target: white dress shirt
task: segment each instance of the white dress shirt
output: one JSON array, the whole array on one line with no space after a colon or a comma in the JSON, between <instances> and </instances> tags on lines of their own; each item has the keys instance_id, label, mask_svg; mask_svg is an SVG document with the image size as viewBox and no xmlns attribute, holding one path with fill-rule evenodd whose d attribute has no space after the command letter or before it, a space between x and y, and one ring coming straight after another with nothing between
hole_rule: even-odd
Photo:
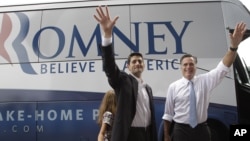
<instances>
[{"instance_id":1,"label":"white dress shirt","mask_svg":"<svg viewBox=\"0 0 250 141\"><path fill-rule=\"evenodd\" d=\"M149 125L151 121L151 114L150 107L149 98L148 94L146 90L146 83L145 83L141 80L136 77L132 74L131 74L138 82L138 92L136 104L136 113L131 126L134 127L145 127L149 126Z\"/></svg>"},{"instance_id":2,"label":"white dress shirt","mask_svg":"<svg viewBox=\"0 0 250 141\"><path fill-rule=\"evenodd\" d=\"M195 90L196 100L197 118L199 123L205 122L207 119L207 111L208 109L211 92L222 80L230 70L231 69L227 67L223 64L222 60L217 66L217 67L207 73L195 76L191 81L193 81ZM165 110L162 119L170 121L174 120L175 122L180 123L189 124L189 91L188 82L190 81L183 77L169 85L169 86L166 97Z\"/></svg>"}]
</instances>

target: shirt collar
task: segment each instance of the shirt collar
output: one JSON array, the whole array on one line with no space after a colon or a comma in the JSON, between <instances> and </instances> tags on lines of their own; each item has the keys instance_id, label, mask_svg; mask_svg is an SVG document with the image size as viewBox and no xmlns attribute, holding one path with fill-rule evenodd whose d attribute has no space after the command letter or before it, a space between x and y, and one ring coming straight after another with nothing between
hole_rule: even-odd
<instances>
[{"instance_id":1,"label":"shirt collar","mask_svg":"<svg viewBox=\"0 0 250 141\"><path fill-rule=\"evenodd\" d=\"M182 77L182 81L184 84L188 85L189 82L192 81L194 84L196 77L195 75L191 80L186 79L185 77Z\"/></svg>"},{"instance_id":2,"label":"shirt collar","mask_svg":"<svg viewBox=\"0 0 250 141\"><path fill-rule=\"evenodd\" d=\"M138 84L145 86L146 84L142 79L138 78L131 73L129 74L132 76L137 80Z\"/></svg>"}]
</instances>

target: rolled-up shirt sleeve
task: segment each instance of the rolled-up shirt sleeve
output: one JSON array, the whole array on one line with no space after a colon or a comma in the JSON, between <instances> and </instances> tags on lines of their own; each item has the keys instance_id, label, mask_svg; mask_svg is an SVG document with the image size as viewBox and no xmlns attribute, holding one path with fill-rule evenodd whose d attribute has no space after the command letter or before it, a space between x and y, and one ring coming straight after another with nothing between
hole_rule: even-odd
<instances>
[{"instance_id":1,"label":"rolled-up shirt sleeve","mask_svg":"<svg viewBox=\"0 0 250 141\"><path fill-rule=\"evenodd\" d=\"M165 120L170 121L170 123L173 119L174 113L174 109L173 94L173 89L172 85L170 85L167 91L165 106L164 114L163 115L162 119Z\"/></svg>"},{"instance_id":2,"label":"rolled-up shirt sleeve","mask_svg":"<svg viewBox=\"0 0 250 141\"><path fill-rule=\"evenodd\" d=\"M230 72L230 68L224 65L222 61L221 60L217 66L219 69L225 71L226 73Z\"/></svg>"},{"instance_id":3,"label":"rolled-up shirt sleeve","mask_svg":"<svg viewBox=\"0 0 250 141\"><path fill-rule=\"evenodd\" d=\"M205 74L206 76L206 85L209 90L213 90L218 84L219 86L219 84L226 75L230 72L230 68L224 65L222 61L220 61L216 68Z\"/></svg>"}]
</instances>

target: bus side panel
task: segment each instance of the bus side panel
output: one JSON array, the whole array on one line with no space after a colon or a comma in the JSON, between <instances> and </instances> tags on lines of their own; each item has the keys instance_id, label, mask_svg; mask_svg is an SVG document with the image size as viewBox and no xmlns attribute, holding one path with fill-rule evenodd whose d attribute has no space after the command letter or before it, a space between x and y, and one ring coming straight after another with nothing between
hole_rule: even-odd
<instances>
[{"instance_id":1,"label":"bus side panel","mask_svg":"<svg viewBox=\"0 0 250 141\"><path fill-rule=\"evenodd\" d=\"M98 111L100 101L86 101L72 102L38 102L37 115L38 119L37 126L41 127L42 125L43 130L37 133L37 141L53 141L51 140L60 141L69 141L73 140L78 141L92 141L97 140L97 136L99 131L99 128L97 123Z\"/></svg>"},{"instance_id":2,"label":"bus side panel","mask_svg":"<svg viewBox=\"0 0 250 141\"><path fill-rule=\"evenodd\" d=\"M16 140L21 138L33 141L39 141L58 140L62 141L77 140L95 140L99 129L96 120L98 107L100 103L102 94L110 88L102 67L101 52L98 46L101 42L101 30L99 25L93 17L97 5L47 9L31 10L17 11L6 13L0 13L2 37L0 55L0 77L3 81L0 86L0 102L1 110L0 121L4 126L0 125L0 140ZM181 77L179 58L186 53L194 54L198 57L197 74L208 72L217 65L229 47L225 22L231 27L236 22L232 20L227 22L224 18L222 7L222 2L218 1L198 2L150 3L115 5L110 5L110 12L112 16L120 15L113 32L115 58L120 69L126 71L126 57L131 52L141 52L145 60L145 68L142 79L152 87L154 95L162 99L155 99L157 129L161 134L163 129L161 117L164 111L164 102L169 84ZM225 119L224 105L236 106L234 80L232 71L213 92L211 102L222 106L208 111L212 113L220 113L219 120ZM238 119L233 119L224 124L233 123ZM16 92L9 95L8 90Z\"/></svg>"},{"instance_id":3,"label":"bus side panel","mask_svg":"<svg viewBox=\"0 0 250 141\"><path fill-rule=\"evenodd\" d=\"M36 103L32 102L7 102L5 103L0 103L0 140L3 141L16 141L22 139L20 140L31 141L36 141L36 122L34 119L34 114L36 107Z\"/></svg>"},{"instance_id":4,"label":"bus side panel","mask_svg":"<svg viewBox=\"0 0 250 141\"><path fill-rule=\"evenodd\" d=\"M28 99L20 99L18 103L18 95L26 96L30 96L31 93L34 93L42 95L47 95L49 91L21 90L16 91L14 90L1 90L2 95L7 95L14 98L15 96L15 101L9 102L1 101L0 106L1 111L0 112L0 141L13 141L21 139L27 141L50 141L54 140L67 141L75 140L84 141L96 140L100 128L97 123L97 120L99 112L98 109L103 96L102 93L74 92L66 91L50 91L51 100L47 97L41 97L45 101L35 102L30 102L24 101ZM61 97L56 100L52 100L57 98L55 97ZM8 101L11 99L6 99L4 100Z\"/></svg>"}]
</instances>

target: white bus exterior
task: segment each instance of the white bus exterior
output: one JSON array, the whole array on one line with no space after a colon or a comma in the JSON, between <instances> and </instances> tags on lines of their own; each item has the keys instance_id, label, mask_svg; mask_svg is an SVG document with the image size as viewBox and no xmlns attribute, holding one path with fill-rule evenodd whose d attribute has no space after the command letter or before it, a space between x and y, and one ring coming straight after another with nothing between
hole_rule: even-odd
<instances>
[{"instance_id":1,"label":"white bus exterior","mask_svg":"<svg viewBox=\"0 0 250 141\"><path fill-rule=\"evenodd\" d=\"M0 7L0 76L1 80L0 89L0 141L9 141L23 140L30 141L73 141L92 141L96 140L99 128L96 122L99 105L103 95L111 87L107 84L107 79L102 69L101 51L98 47L101 41L101 29L93 17L97 5L109 5L111 15L120 17L114 29L114 41L116 61L121 70L126 71L126 58L130 52L141 52L144 56L146 65L143 77L153 90L155 102L158 136L159 141L163 141L163 129L162 118L168 85L181 77L179 62L180 57L186 53L190 53L198 57L198 68L197 73L204 73L214 68L219 62L230 46L228 33L233 30L237 22L245 21L249 30L250 22L250 15L246 8L237 0L111 0L107 1L76 1L22 5L4 6ZM247 67L241 64L242 58L238 57L236 65L231 68L232 70L217 88L213 92L209 109L208 123L212 132L213 141L222 140L227 141L229 136L229 126L233 124L250 123L250 116L246 111L250 109L249 103L250 97Z\"/></svg>"}]
</instances>

